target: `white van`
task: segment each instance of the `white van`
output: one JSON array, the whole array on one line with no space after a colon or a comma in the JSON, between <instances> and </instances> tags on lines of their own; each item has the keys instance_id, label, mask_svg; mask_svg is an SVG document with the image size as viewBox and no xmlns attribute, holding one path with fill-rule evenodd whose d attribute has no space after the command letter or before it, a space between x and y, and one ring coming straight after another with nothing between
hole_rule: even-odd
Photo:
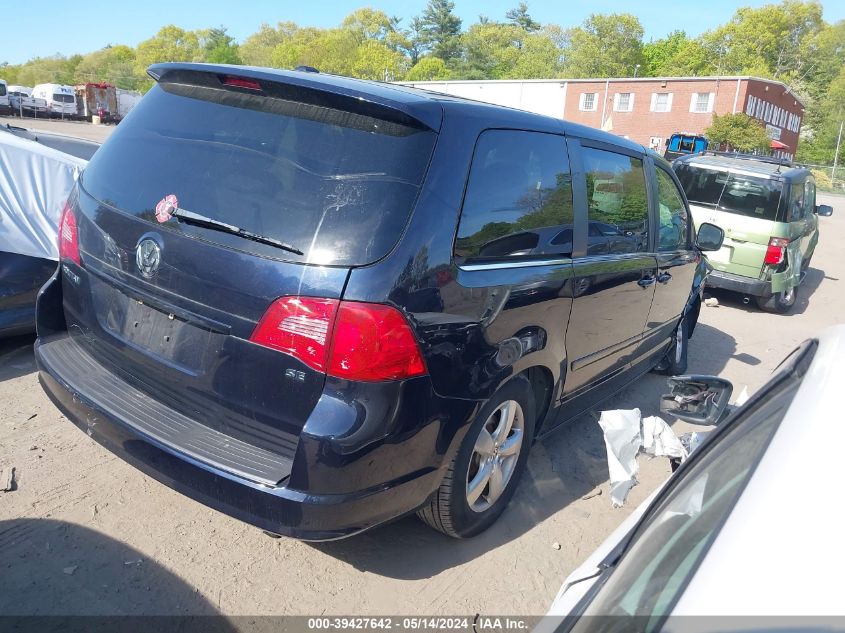
<instances>
[{"instance_id":1,"label":"white van","mask_svg":"<svg viewBox=\"0 0 845 633\"><path fill-rule=\"evenodd\" d=\"M11 113L11 108L8 94L7 83L5 80L0 79L0 114L7 115Z\"/></svg>"},{"instance_id":2,"label":"white van","mask_svg":"<svg viewBox=\"0 0 845 633\"><path fill-rule=\"evenodd\" d=\"M76 97L73 87L59 84L40 84L33 87L32 94L33 97L45 99L47 101L48 111L53 118L76 118L78 115Z\"/></svg>"}]
</instances>

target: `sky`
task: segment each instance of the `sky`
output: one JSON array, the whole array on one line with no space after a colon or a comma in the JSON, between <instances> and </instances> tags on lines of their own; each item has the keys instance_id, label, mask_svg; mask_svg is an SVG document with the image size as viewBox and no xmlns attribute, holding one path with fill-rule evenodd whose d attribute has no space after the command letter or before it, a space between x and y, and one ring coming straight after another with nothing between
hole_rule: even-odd
<instances>
[{"instance_id":1,"label":"sky","mask_svg":"<svg viewBox=\"0 0 845 633\"><path fill-rule=\"evenodd\" d=\"M125 44L133 46L150 37L163 25L173 24L189 30L224 25L239 42L256 31L262 22L293 21L303 26L329 27L338 25L347 14L359 7L370 6L403 18L402 26L406 26L410 18L421 13L427 0L356 0L340 1L242 0L143 0L131 2L92 0L49 0L45 2L16 1L3 2L3 32L0 36L0 62L20 63L36 56L92 52L109 44ZM629 0L594 0L578 2L563 0L528 0L529 12L538 22L559 24L565 27L578 25L591 13L631 12L639 18L645 30L645 40L657 39L676 29L681 29L694 36L728 21L738 6L760 6L768 3L764 0L666 0L633 2ZM455 11L468 27L481 13L494 20L503 19L506 11L518 4L518 0L455 0ZM845 18L845 3L841 0L823 0L824 16L829 23Z\"/></svg>"}]
</instances>

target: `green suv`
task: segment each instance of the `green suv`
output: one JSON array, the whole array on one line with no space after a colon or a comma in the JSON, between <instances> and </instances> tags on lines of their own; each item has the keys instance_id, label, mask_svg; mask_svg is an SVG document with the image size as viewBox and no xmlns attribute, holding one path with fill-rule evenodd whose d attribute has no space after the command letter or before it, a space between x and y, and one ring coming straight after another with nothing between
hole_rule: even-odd
<instances>
[{"instance_id":1,"label":"green suv","mask_svg":"<svg viewBox=\"0 0 845 633\"><path fill-rule=\"evenodd\" d=\"M794 306L798 289L808 268L819 236L818 215L831 216L832 208L827 205L816 205L816 190L814 178L809 170L793 167L785 161L765 157L709 152L677 158L672 164L687 195L695 226L707 221L720 227L725 231L723 246L718 252L708 253L708 260L714 269L707 281L707 286L739 292L755 298L760 309L786 313Z\"/></svg>"}]
</instances>

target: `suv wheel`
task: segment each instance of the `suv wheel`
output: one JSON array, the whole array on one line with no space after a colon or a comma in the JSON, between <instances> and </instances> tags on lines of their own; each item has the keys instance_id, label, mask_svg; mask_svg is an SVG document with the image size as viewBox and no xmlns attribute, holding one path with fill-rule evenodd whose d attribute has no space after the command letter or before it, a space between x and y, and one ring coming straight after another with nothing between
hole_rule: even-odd
<instances>
[{"instance_id":1,"label":"suv wheel","mask_svg":"<svg viewBox=\"0 0 845 633\"><path fill-rule=\"evenodd\" d=\"M689 318L685 315L679 322L674 334L673 341L665 356L654 370L656 373L673 376L685 374L687 367L687 362L689 342Z\"/></svg>"},{"instance_id":2,"label":"suv wheel","mask_svg":"<svg viewBox=\"0 0 845 633\"><path fill-rule=\"evenodd\" d=\"M768 297L758 297L756 300L758 307L763 310L776 312L783 314L788 312L794 306L797 295L798 287L794 286L785 291L774 294Z\"/></svg>"},{"instance_id":3,"label":"suv wheel","mask_svg":"<svg viewBox=\"0 0 845 633\"><path fill-rule=\"evenodd\" d=\"M428 505L418 511L419 518L435 529L455 538L465 538L474 536L490 527L503 512L513 494L525 467L533 435L535 416L534 398L529 381L523 377L517 377L506 384L482 408L469 430L441 485Z\"/></svg>"}]
</instances>

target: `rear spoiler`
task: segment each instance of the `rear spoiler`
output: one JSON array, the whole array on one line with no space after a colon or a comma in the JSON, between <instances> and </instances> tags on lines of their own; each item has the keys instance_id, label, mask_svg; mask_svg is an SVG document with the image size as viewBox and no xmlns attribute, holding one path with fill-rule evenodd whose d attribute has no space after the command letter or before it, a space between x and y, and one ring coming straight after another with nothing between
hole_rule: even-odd
<instances>
[{"instance_id":1,"label":"rear spoiler","mask_svg":"<svg viewBox=\"0 0 845 633\"><path fill-rule=\"evenodd\" d=\"M407 127L439 131L443 115L442 107L438 101L386 84L323 74L229 65L190 63L161 63L150 66L147 70L148 75L160 84L180 85L186 88L195 87L201 90L224 90L252 98L243 101L254 101L256 97L299 103L348 112L354 114L393 122ZM248 84L257 84L257 88L244 87ZM245 102L243 107L251 107Z\"/></svg>"}]
</instances>

